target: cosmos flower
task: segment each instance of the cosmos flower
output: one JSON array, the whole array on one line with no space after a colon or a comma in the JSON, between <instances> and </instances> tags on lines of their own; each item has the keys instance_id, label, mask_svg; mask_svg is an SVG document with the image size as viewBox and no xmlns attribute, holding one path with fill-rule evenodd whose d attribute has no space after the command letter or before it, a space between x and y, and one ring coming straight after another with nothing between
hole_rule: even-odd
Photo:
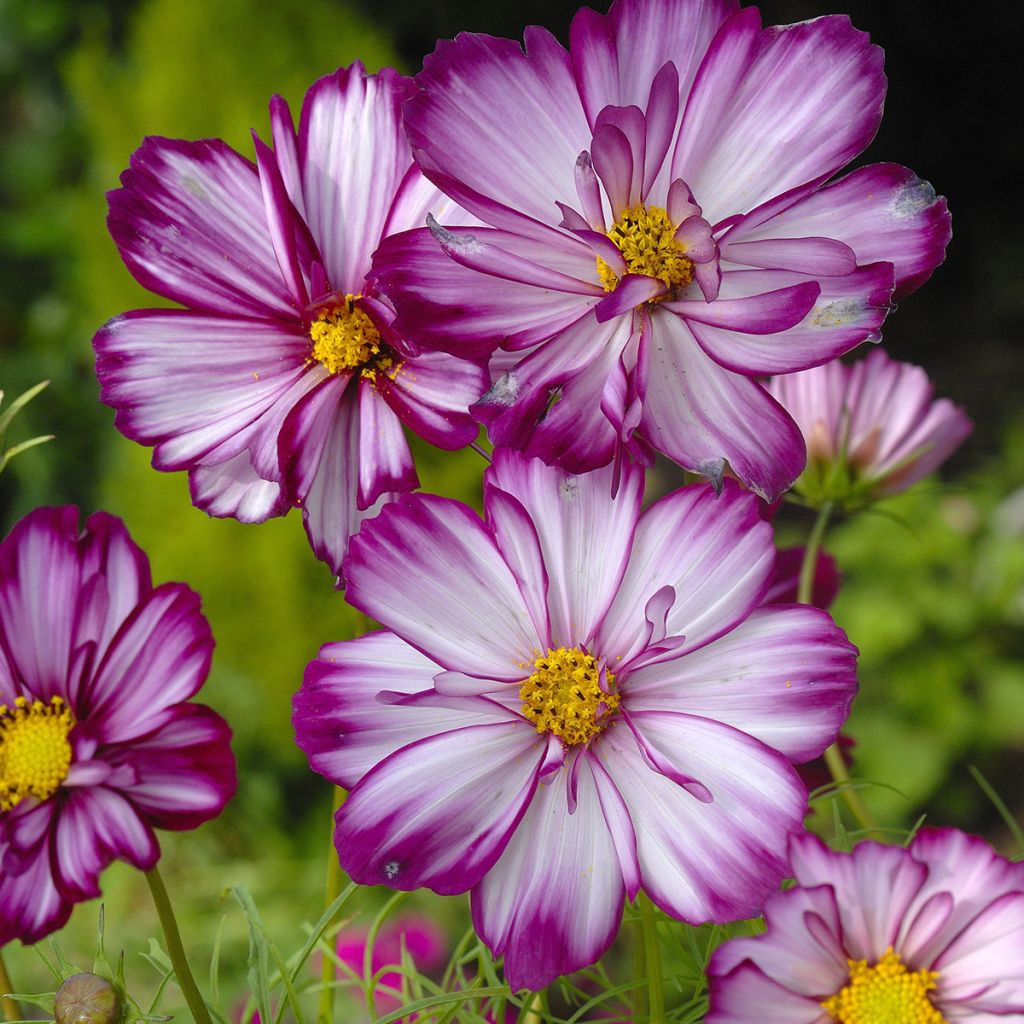
<instances>
[{"instance_id":1,"label":"cosmos flower","mask_svg":"<svg viewBox=\"0 0 1024 1024\"><path fill-rule=\"evenodd\" d=\"M797 423L806 441L809 462L795 488L814 504L833 499L851 507L901 491L934 471L969 435L973 426L964 411L947 399L933 400L933 387L924 370L913 364L894 362L879 348L860 361L847 365L835 361L806 371L772 379L767 388Z\"/></svg>"},{"instance_id":2,"label":"cosmos flower","mask_svg":"<svg viewBox=\"0 0 1024 1024\"><path fill-rule=\"evenodd\" d=\"M691 470L719 480L726 461L743 483L769 499L787 489L804 465L803 442L794 423L754 378L823 364L877 333L893 297L919 286L942 259L950 228L945 202L909 170L892 164L871 165L828 181L869 143L880 121L885 87L881 52L843 16L763 29L756 8L739 9L737 0L618 0L604 16L583 8L572 22L568 52L543 28L527 29L524 50L514 41L469 33L439 44L416 80L419 91L404 107L409 136L424 174L486 225L463 231L439 218L426 230L395 235L377 252L373 274L399 310L396 325L434 347L467 356L492 353L493 388L473 409L494 441L581 473L625 453L644 460L654 447Z\"/></svg>"},{"instance_id":3,"label":"cosmos flower","mask_svg":"<svg viewBox=\"0 0 1024 1024\"><path fill-rule=\"evenodd\" d=\"M218 815L236 787L228 725L209 708L189 702L206 678L214 644L197 595L181 583L152 584L146 555L133 543L121 521L102 512L92 515L80 533L78 510L69 507L38 509L19 522L0 546L0 946L14 938L30 944L63 925L76 902L99 896L98 874L116 858L147 871L155 865L161 852L152 828L188 830Z\"/></svg>"},{"instance_id":4,"label":"cosmos flower","mask_svg":"<svg viewBox=\"0 0 1024 1024\"><path fill-rule=\"evenodd\" d=\"M793 839L791 850L796 887L774 895L765 906L766 934L727 942L717 950L710 964L711 1008L706 1024L747 1024L754 1019L775 1024L942 1024L947 1021L1024 1021L1024 864L1008 862L981 840L951 829L926 829L905 848L862 842L849 854L832 851L810 834Z\"/></svg>"},{"instance_id":5,"label":"cosmos flower","mask_svg":"<svg viewBox=\"0 0 1024 1024\"><path fill-rule=\"evenodd\" d=\"M616 498L610 496L613 466L580 476L501 449L484 476L485 522L462 503L431 495L405 495L364 525L349 549L347 600L387 627L355 640L324 645L294 701L296 735L314 770L351 791L336 820L335 843L344 869L357 882L451 894L472 890L473 925L495 955L502 955L511 988L540 988L554 978L595 961L615 938L624 904L642 888L667 913L691 922L732 920L756 913L787 870L786 839L801 828L807 795L790 762L815 758L835 737L855 692L855 651L824 611L806 606L760 607L773 573L772 530L758 515L757 499L727 479L720 499L707 483L678 490L640 513L644 470L625 463Z\"/></svg>"},{"instance_id":6,"label":"cosmos flower","mask_svg":"<svg viewBox=\"0 0 1024 1024\"><path fill-rule=\"evenodd\" d=\"M418 484L403 425L442 448L462 448L478 433L467 407L487 386L483 364L434 352L423 352L393 330L394 311L366 279L372 253L386 234L424 223L425 213L452 207L415 169L398 113L410 82L390 69L368 76L357 63L313 84L305 99L297 133L287 103L276 96L269 106L274 150L255 137L256 165L217 139L191 142L149 137L133 156L120 189L110 193L109 229L130 272L146 287L188 308L134 310L109 322L94 338L102 400L117 410L115 423L127 437L154 448L153 465L160 470L188 469L193 503L211 514L255 523L300 505L313 551L338 573L350 532L378 503Z\"/></svg>"}]
</instances>

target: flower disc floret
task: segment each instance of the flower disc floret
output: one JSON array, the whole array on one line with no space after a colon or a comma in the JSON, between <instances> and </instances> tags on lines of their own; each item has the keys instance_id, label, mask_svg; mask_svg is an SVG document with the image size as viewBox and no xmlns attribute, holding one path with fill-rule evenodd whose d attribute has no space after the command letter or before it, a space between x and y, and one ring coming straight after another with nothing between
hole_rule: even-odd
<instances>
[{"instance_id":1,"label":"flower disc floret","mask_svg":"<svg viewBox=\"0 0 1024 1024\"><path fill-rule=\"evenodd\" d=\"M579 746L587 743L603 731L619 706L619 697L614 691L615 677L590 654L578 648L559 647L534 661L535 672L521 684L522 714L535 725L538 733L553 732L568 746Z\"/></svg>"},{"instance_id":2,"label":"flower disc floret","mask_svg":"<svg viewBox=\"0 0 1024 1024\"><path fill-rule=\"evenodd\" d=\"M348 294L345 298L345 306L334 310L321 313L311 325L309 332L313 343L312 358L321 363L333 374L359 369L365 366L381 353L381 340L379 332L370 317L354 303L358 296Z\"/></svg>"},{"instance_id":3,"label":"flower disc floret","mask_svg":"<svg viewBox=\"0 0 1024 1024\"><path fill-rule=\"evenodd\" d=\"M821 1005L838 1024L876 1024L883 1021L887 1024L945 1024L945 1019L929 1000L928 993L936 988L938 972L925 970L909 971L891 945L874 966L868 966L867 960L849 961L850 977L849 983Z\"/></svg>"},{"instance_id":4,"label":"flower disc floret","mask_svg":"<svg viewBox=\"0 0 1024 1024\"><path fill-rule=\"evenodd\" d=\"M18 697L12 706L0 705L0 812L10 811L29 795L43 801L53 795L67 776L72 761L72 750L68 735L74 724L73 716L62 698L55 695L48 704L40 700L29 701L24 697Z\"/></svg>"},{"instance_id":5,"label":"flower disc floret","mask_svg":"<svg viewBox=\"0 0 1024 1024\"><path fill-rule=\"evenodd\" d=\"M607 234L623 255L628 273L650 276L661 280L670 290L668 295L659 297L654 301L660 301L689 284L693 276L693 262L685 256L686 246L675 238L676 228L665 210L656 206L645 206L641 203L626 210ZM600 279L605 291L612 292L618 286L619 278L605 261L598 256L597 266Z\"/></svg>"}]
</instances>

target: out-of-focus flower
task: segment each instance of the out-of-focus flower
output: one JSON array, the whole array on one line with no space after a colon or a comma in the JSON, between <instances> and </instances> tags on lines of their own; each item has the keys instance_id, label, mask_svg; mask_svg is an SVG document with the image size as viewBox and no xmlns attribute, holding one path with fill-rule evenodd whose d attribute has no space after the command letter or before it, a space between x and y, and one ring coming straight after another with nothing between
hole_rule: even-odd
<instances>
[{"instance_id":1,"label":"out-of-focus flower","mask_svg":"<svg viewBox=\"0 0 1024 1024\"><path fill-rule=\"evenodd\" d=\"M209 708L190 702L207 675L214 642L195 593L181 583L152 586L147 558L131 539L121 521L102 512L92 515L81 533L77 508L39 508L19 522L0 546L0 945L14 938L30 944L63 925L76 902L100 895L98 875L113 859L122 859L145 871L157 863L160 848L152 828L191 829L219 813L236 788L228 725Z\"/></svg>"},{"instance_id":2,"label":"out-of-focus flower","mask_svg":"<svg viewBox=\"0 0 1024 1024\"><path fill-rule=\"evenodd\" d=\"M904 490L936 469L970 434L973 425L963 411L947 399L933 400L933 387L923 368L893 361L878 348L861 361L847 365L836 361L805 371L771 379L768 389L798 424L807 444L808 464L795 489L815 505L832 499L849 508Z\"/></svg>"},{"instance_id":3,"label":"out-of-focus flower","mask_svg":"<svg viewBox=\"0 0 1024 1024\"><path fill-rule=\"evenodd\" d=\"M849 854L833 852L809 834L793 840L791 850L796 887L773 896L765 906L766 934L729 941L717 950L710 964L711 1006L707 1024L748 1024L753 1020L785 1024L937 1024L948 1021L1018 1021L1024 1019L1024 868L997 855L984 841L955 830L926 830L918 834L907 849L863 842Z\"/></svg>"},{"instance_id":4,"label":"out-of-focus flower","mask_svg":"<svg viewBox=\"0 0 1024 1024\"><path fill-rule=\"evenodd\" d=\"M804 444L793 422L754 378L818 365L877 335L893 296L919 286L942 259L950 228L945 202L909 170L892 164L872 165L825 184L870 141L880 122L885 87L881 51L840 16L763 29L757 10L730 0L618 0L605 16L583 8L572 22L568 52L544 29L528 28L524 44L471 33L440 43L416 80L419 91L404 108L410 139L425 174L486 226L463 231L450 224L393 236L376 254L373 273L397 305L399 328L440 349L467 356L493 353L494 386L473 409L495 441L579 473L603 465L625 451L642 460L657 448L688 469L720 480L726 461L739 479L762 496L774 497L789 487L804 465Z\"/></svg>"},{"instance_id":5,"label":"out-of-focus flower","mask_svg":"<svg viewBox=\"0 0 1024 1024\"><path fill-rule=\"evenodd\" d=\"M315 770L351 791L337 818L335 840L343 867L357 882L451 894L471 889L474 926L495 955L502 955L511 987L541 988L553 978L595 961L615 938L624 902L643 888L665 912L691 922L732 920L756 913L787 870L786 839L801 828L807 794L789 762L813 759L834 739L855 692L855 651L825 612L807 606L761 607L775 560L770 526L758 516L757 499L727 479L720 498L704 483L679 490L640 513L644 471L624 463L617 498L610 497L613 467L578 476L501 449L484 476L485 522L461 503L431 495L406 495L360 529L346 564L349 601L389 628L355 640L323 646L294 702L297 739Z\"/></svg>"},{"instance_id":6,"label":"out-of-focus flower","mask_svg":"<svg viewBox=\"0 0 1024 1024\"><path fill-rule=\"evenodd\" d=\"M366 279L373 251L386 235L423 223L427 213L452 207L414 167L399 115L410 81L387 69L370 76L357 64L315 82L305 98L298 133L286 102L275 96L270 111L274 150L255 137L256 166L219 140L191 142L149 137L133 156L120 189L110 193L109 229L129 270L142 285L188 308L134 310L109 322L94 338L102 400L117 410L115 423L127 437L154 448L153 465L162 470L188 469L193 503L209 513L255 523L300 505L313 551L338 573L350 533L381 502L418 484L403 424L436 446L452 449L467 445L478 433L467 408L488 386L482 363L434 352L423 353L393 329L394 310Z\"/></svg>"},{"instance_id":7,"label":"out-of-focus flower","mask_svg":"<svg viewBox=\"0 0 1024 1024\"><path fill-rule=\"evenodd\" d=\"M440 966L445 961L446 947L445 935L438 925L428 918L417 916L408 916L385 924L376 937L371 954L371 972L375 974L387 965L401 965L403 947L418 971L428 972ZM338 957L359 977L363 973L368 934L365 930L343 929L337 937L336 950ZM393 992L403 990L403 975L396 970L382 975L377 984L374 998L378 1013L389 1013L401 1006L401 1001Z\"/></svg>"},{"instance_id":8,"label":"out-of-focus flower","mask_svg":"<svg viewBox=\"0 0 1024 1024\"><path fill-rule=\"evenodd\" d=\"M801 546L778 549L772 582L765 599L766 604L781 604L797 602L799 579L805 555L805 548ZM822 609L828 609L838 592L842 580L835 560L829 552L819 551L814 575L811 604Z\"/></svg>"}]
</instances>

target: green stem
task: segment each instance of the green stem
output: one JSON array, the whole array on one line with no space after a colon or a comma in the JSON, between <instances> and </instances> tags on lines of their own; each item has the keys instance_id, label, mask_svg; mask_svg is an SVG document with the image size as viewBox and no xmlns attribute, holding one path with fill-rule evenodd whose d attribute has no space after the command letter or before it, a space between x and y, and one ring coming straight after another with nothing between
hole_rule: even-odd
<instances>
[{"instance_id":1,"label":"green stem","mask_svg":"<svg viewBox=\"0 0 1024 1024\"><path fill-rule=\"evenodd\" d=\"M642 892L637 896L641 915L641 925L645 955L649 1013L648 1018L650 1024L664 1024L665 1018L661 954L657 931L656 909L649 898Z\"/></svg>"},{"instance_id":2,"label":"green stem","mask_svg":"<svg viewBox=\"0 0 1024 1024\"><path fill-rule=\"evenodd\" d=\"M834 506L833 502L827 501L822 504L807 541L800 572L797 596L798 603L813 604L813 590L819 555ZM859 793L853 786L837 741L824 752L825 762L850 811L861 826L874 833L878 828Z\"/></svg>"},{"instance_id":3,"label":"green stem","mask_svg":"<svg viewBox=\"0 0 1024 1024\"><path fill-rule=\"evenodd\" d=\"M208 1009L195 981L189 966L172 906L157 866L144 873L162 926L169 956L180 988L184 996L196 1024L212 1024Z\"/></svg>"},{"instance_id":4,"label":"green stem","mask_svg":"<svg viewBox=\"0 0 1024 1024\"><path fill-rule=\"evenodd\" d=\"M343 882L343 874L337 852L333 840L333 830L334 816L346 798L346 791L334 786L331 822L331 835L328 845L325 890L325 908L329 908L339 896ZM335 965L331 957L323 955L321 965L321 988L318 1018L319 1024L333 1024ZM330 928L329 922L324 932Z\"/></svg>"},{"instance_id":5,"label":"green stem","mask_svg":"<svg viewBox=\"0 0 1024 1024\"><path fill-rule=\"evenodd\" d=\"M647 1024L650 1015L649 988L647 965L647 948L644 919L641 913L633 924L633 976L634 984L632 1000L633 1013L632 1018L633 1024Z\"/></svg>"},{"instance_id":6,"label":"green stem","mask_svg":"<svg viewBox=\"0 0 1024 1024\"><path fill-rule=\"evenodd\" d=\"M23 1019L22 1013L18 1003L6 995L14 989L4 961L1 947L0 949L0 1004L2 1008L4 1021L18 1021Z\"/></svg>"}]
</instances>

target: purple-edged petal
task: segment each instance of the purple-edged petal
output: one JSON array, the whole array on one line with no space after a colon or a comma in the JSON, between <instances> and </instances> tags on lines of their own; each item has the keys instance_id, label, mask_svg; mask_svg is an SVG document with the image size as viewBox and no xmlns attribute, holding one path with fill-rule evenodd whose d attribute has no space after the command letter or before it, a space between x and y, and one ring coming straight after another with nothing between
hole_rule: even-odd
<instances>
[{"instance_id":1,"label":"purple-edged petal","mask_svg":"<svg viewBox=\"0 0 1024 1024\"><path fill-rule=\"evenodd\" d=\"M410 80L387 68L375 75L368 75L360 62L317 80L306 95L300 119L298 144L306 220L321 254L331 286L340 293L360 294L372 254L381 238L395 195L412 160L401 124L401 105L411 85Z\"/></svg>"},{"instance_id":2,"label":"purple-edged petal","mask_svg":"<svg viewBox=\"0 0 1024 1024\"><path fill-rule=\"evenodd\" d=\"M721 254L723 259L733 263L757 268L789 270L815 277L826 276L843 276L853 273L857 269L858 260L853 250L846 244L827 237L772 237L738 240L736 233L730 233L727 242L722 243Z\"/></svg>"},{"instance_id":3,"label":"purple-edged petal","mask_svg":"<svg viewBox=\"0 0 1024 1024\"><path fill-rule=\"evenodd\" d=\"M866 959L874 963L897 939L902 919L922 888L929 872L924 865L906 855L905 850L872 842L860 843L853 857L831 851L816 837L806 834L794 839L790 850L793 870L798 883L805 887L829 885L834 888L841 917L846 954L851 959Z\"/></svg>"},{"instance_id":4,"label":"purple-edged petal","mask_svg":"<svg viewBox=\"0 0 1024 1024\"><path fill-rule=\"evenodd\" d=\"M445 353L425 351L415 358L401 363L394 375L378 374L374 385L394 412L408 428L434 445L449 450L460 448L476 439L479 427L469 413L469 407L489 389L490 382L484 363L456 358Z\"/></svg>"},{"instance_id":5,"label":"purple-edged petal","mask_svg":"<svg viewBox=\"0 0 1024 1024\"><path fill-rule=\"evenodd\" d=\"M306 669L303 684L293 700L293 722L299 747L306 753L313 770L349 790L377 764L402 747L437 734L485 722L488 713L473 701L461 708L403 705L392 700L378 701L376 696L384 691L410 694L431 690L439 666L391 632L374 632L351 641L325 645Z\"/></svg>"},{"instance_id":6,"label":"purple-edged petal","mask_svg":"<svg viewBox=\"0 0 1024 1024\"><path fill-rule=\"evenodd\" d=\"M586 313L590 300L573 293L541 290L515 281L485 277L456 263L444 252L426 228L390 236L374 255L373 276L381 290L394 300L399 310L394 326L402 334L422 344L442 348L458 356L471 359L486 356L507 338L536 342L543 341L580 319Z\"/></svg>"},{"instance_id":7,"label":"purple-edged petal","mask_svg":"<svg viewBox=\"0 0 1024 1024\"><path fill-rule=\"evenodd\" d=\"M760 609L733 630L699 651L629 673L628 684L630 710L670 710L708 717L749 734L800 764L817 756L833 742L848 713L856 688L856 650L825 613L805 606Z\"/></svg>"},{"instance_id":8,"label":"purple-edged petal","mask_svg":"<svg viewBox=\"0 0 1024 1024\"><path fill-rule=\"evenodd\" d=\"M614 598L629 557L643 493L644 473L640 467L624 463L617 498L610 500L613 471L610 467L579 476L499 448L485 477L489 483L515 496L525 509L536 530L548 579L548 603L552 644L569 646L590 640ZM488 515L501 515L500 509L487 504Z\"/></svg>"},{"instance_id":9,"label":"purple-edged petal","mask_svg":"<svg viewBox=\"0 0 1024 1024\"><path fill-rule=\"evenodd\" d=\"M243 451L223 462L208 466L196 466L189 470L189 486L192 504L215 518L231 517L247 523L259 523L269 518L286 514L291 507L278 483L265 480L259 477L253 468L249 451Z\"/></svg>"},{"instance_id":10,"label":"purple-edged petal","mask_svg":"<svg viewBox=\"0 0 1024 1024\"><path fill-rule=\"evenodd\" d=\"M83 696L82 717L88 716L90 732L103 742L125 742L142 736L167 722L172 706L193 696L200 688L208 673L213 644L208 624L200 612L199 596L182 584L166 583L154 589L126 619Z\"/></svg>"},{"instance_id":11,"label":"purple-edged petal","mask_svg":"<svg viewBox=\"0 0 1024 1024\"><path fill-rule=\"evenodd\" d=\"M121 176L122 188L109 193L108 228L130 272L147 289L196 309L236 316L296 317L295 303L282 275L269 235L260 180L255 166L220 140L190 142L151 137L132 155L130 166Z\"/></svg>"},{"instance_id":12,"label":"purple-edged petal","mask_svg":"<svg viewBox=\"0 0 1024 1024\"><path fill-rule=\"evenodd\" d=\"M470 509L460 503L432 495L406 495L390 505L352 541L346 568L349 602L392 629L444 668L498 680L517 681L524 679L523 662L540 655L540 644L515 578L483 523Z\"/></svg>"},{"instance_id":13,"label":"purple-edged petal","mask_svg":"<svg viewBox=\"0 0 1024 1024\"><path fill-rule=\"evenodd\" d=\"M554 200L571 202L576 193L573 171L578 153L589 145L591 133L574 83L568 55L547 31L533 27L526 32L526 53L516 41L463 32L455 41L440 41L415 81L421 90L405 106L406 127L418 160L429 178L438 171L483 196L499 197L505 205L550 224L557 213ZM466 208L478 214L468 193L451 193Z\"/></svg>"},{"instance_id":14,"label":"purple-edged petal","mask_svg":"<svg viewBox=\"0 0 1024 1024\"><path fill-rule=\"evenodd\" d=\"M801 321L813 307L820 294L820 288L816 282L806 282L785 288L733 298L721 293L716 301L710 302L700 299L665 302L665 308L691 322L714 327L730 332L745 332L757 335L769 335L789 329Z\"/></svg>"},{"instance_id":15,"label":"purple-edged petal","mask_svg":"<svg viewBox=\"0 0 1024 1024\"><path fill-rule=\"evenodd\" d=\"M87 640L95 641L97 653L102 656L118 628L134 607L153 588L148 561L144 553L132 539L122 521L116 517L101 511L89 516L79 547L82 580L89 598L80 605L75 641L76 646Z\"/></svg>"},{"instance_id":16,"label":"purple-edged petal","mask_svg":"<svg viewBox=\"0 0 1024 1024\"><path fill-rule=\"evenodd\" d=\"M361 510L369 509L382 495L415 489L419 482L400 420L371 383L360 379L358 386L359 457L358 461L359 483L356 506Z\"/></svg>"},{"instance_id":17,"label":"purple-edged petal","mask_svg":"<svg viewBox=\"0 0 1024 1024\"><path fill-rule=\"evenodd\" d=\"M3 837L0 833L0 905L3 909L0 919L0 946L18 938L25 945L33 944L63 926L70 916L73 904L64 897L57 888L53 877L50 860L45 845L32 856L23 870L16 873L11 869L10 855L4 856L2 843Z\"/></svg>"},{"instance_id":18,"label":"purple-edged petal","mask_svg":"<svg viewBox=\"0 0 1024 1024\"><path fill-rule=\"evenodd\" d=\"M463 892L477 884L495 864L535 793L539 768L548 744L524 723L512 722L465 727L412 743L381 762L358 783L336 816L335 842L344 870L360 884L385 884L398 889L429 887L443 896Z\"/></svg>"},{"instance_id":19,"label":"purple-edged petal","mask_svg":"<svg viewBox=\"0 0 1024 1024\"><path fill-rule=\"evenodd\" d=\"M683 321L673 314L655 311L649 321L649 380L641 429L646 440L689 470L705 474L711 466L720 472L725 459L735 474L757 494L771 501L788 488L802 471L805 461L804 441L797 427L777 402L758 383L721 367L704 353Z\"/></svg>"},{"instance_id":20,"label":"purple-edged petal","mask_svg":"<svg viewBox=\"0 0 1024 1024\"><path fill-rule=\"evenodd\" d=\"M237 785L235 761L230 750L231 731L220 715L202 705L188 704L175 709L170 720L151 736L104 752L105 759L113 766L125 765L134 773L135 781L121 788L123 793L154 827L172 830L185 830L194 828L218 815L234 793Z\"/></svg>"},{"instance_id":21,"label":"purple-edged petal","mask_svg":"<svg viewBox=\"0 0 1024 1024\"><path fill-rule=\"evenodd\" d=\"M772 373L790 373L834 359L867 338L877 339L883 321L892 308L890 301L893 285L892 266L886 262L861 267L848 276L822 278L818 295L799 322L767 335L739 325L731 329L724 329L709 318L688 324L694 336L708 355L727 369L750 376ZM733 295L742 295L800 280L803 276L784 271L734 271L723 274L722 298L708 307L713 310ZM751 299L737 298L732 302L745 303Z\"/></svg>"},{"instance_id":22,"label":"purple-edged petal","mask_svg":"<svg viewBox=\"0 0 1024 1024\"><path fill-rule=\"evenodd\" d=\"M527 811L499 860L472 892L473 925L495 956L505 956L504 976L511 989L540 990L556 978L598 961L616 936L622 913L624 887L611 837L604 817L587 757L578 772L575 813L569 813L566 797L566 767L538 789Z\"/></svg>"},{"instance_id":23,"label":"purple-edged petal","mask_svg":"<svg viewBox=\"0 0 1024 1024\"><path fill-rule=\"evenodd\" d=\"M311 342L297 323L201 315L181 310L138 310L111 320L94 338L102 401L116 409L115 426L133 440L155 446L154 466L166 470L186 468L217 450L221 462L257 441L264 426L260 419L277 420L282 402L285 412L296 399L294 388L304 380Z\"/></svg>"},{"instance_id":24,"label":"purple-edged petal","mask_svg":"<svg viewBox=\"0 0 1024 1024\"><path fill-rule=\"evenodd\" d=\"M751 963L745 961L727 975L711 975L709 987L711 1005L704 1024L749 1024L755 1007L759 1024L822 1024L823 1014L820 998L806 998L766 976Z\"/></svg>"},{"instance_id":25,"label":"purple-edged petal","mask_svg":"<svg viewBox=\"0 0 1024 1024\"><path fill-rule=\"evenodd\" d=\"M770 578L774 556L771 527L760 519L756 500L728 479L719 497L709 485L694 485L675 491L646 510L637 525L628 567L600 632L601 650L613 651L625 661L639 652L650 631L644 612L648 600L666 585L674 589L674 600L662 624L666 634L687 638L679 653L696 650L739 625L760 603Z\"/></svg>"},{"instance_id":26,"label":"purple-edged petal","mask_svg":"<svg viewBox=\"0 0 1024 1024\"><path fill-rule=\"evenodd\" d=\"M79 530L78 509L70 507L38 509L17 523L0 546L0 637L18 694L26 692L47 702L53 696L67 697L67 678L75 633L81 573L76 550Z\"/></svg>"},{"instance_id":27,"label":"purple-edged petal","mask_svg":"<svg viewBox=\"0 0 1024 1024\"><path fill-rule=\"evenodd\" d=\"M149 826L125 797L109 789L97 788L70 790L54 820L53 859L57 887L66 898L77 901L97 897L102 893L98 883L99 873L115 859L124 860L141 870L148 870L156 864L160 851L156 838Z\"/></svg>"},{"instance_id":28,"label":"purple-edged petal","mask_svg":"<svg viewBox=\"0 0 1024 1024\"><path fill-rule=\"evenodd\" d=\"M794 770L783 757L752 738L719 722L667 712L643 712L630 716L645 740L683 776L700 781L712 795L712 803L701 802L674 782L651 769L626 726L612 727L601 736L599 754L628 806L635 827L644 889L664 911L691 923L732 921L756 915L787 871L786 841L801 828L807 795Z\"/></svg>"},{"instance_id":29,"label":"purple-edged petal","mask_svg":"<svg viewBox=\"0 0 1024 1024\"><path fill-rule=\"evenodd\" d=\"M634 105L646 110L653 83L667 61L672 61L678 74L680 95L685 99L704 53L722 22L737 9L737 4L731 0L673 0L654 4L640 0L619 0L604 17L587 8L580 10L573 19L570 31L570 49L580 93L590 121L594 123L602 108L608 105Z\"/></svg>"},{"instance_id":30,"label":"purple-edged petal","mask_svg":"<svg viewBox=\"0 0 1024 1024\"><path fill-rule=\"evenodd\" d=\"M628 274L618 282L613 292L597 304L594 311L598 323L604 323L628 313L632 309L666 294L668 290L667 285L658 278L637 274Z\"/></svg>"},{"instance_id":31,"label":"purple-edged petal","mask_svg":"<svg viewBox=\"0 0 1024 1024\"><path fill-rule=\"evenodd\" d=\"M770 219L749 229L743 224L729 232L729 240L763 244L772 239L818 235L839 240L851 248L861 265L885 260L895 266L896 298L910 293L926 281L941 262L951 235L949 212L944 198L936 195L932 186L905 167L886 163L859 168L843 178L818 190Z\"/></svg>"},{"instance_id":32,"label":"purple-edged petal","mask_svg":"<svg viewBox=\"0 0 1024 1024\"><path fill-rule=\"evenodd\" d=\"M736 213L745 213L768 199L810 181L829 176L864 149L876 130L881 117L885 86L881 52L843 16L829 16L802 23L761 29L756 9L748 8L730 19L719 32L704 59L686 107L671 172L688 183L711 224Z\"/></svg>"}]
</instances>

